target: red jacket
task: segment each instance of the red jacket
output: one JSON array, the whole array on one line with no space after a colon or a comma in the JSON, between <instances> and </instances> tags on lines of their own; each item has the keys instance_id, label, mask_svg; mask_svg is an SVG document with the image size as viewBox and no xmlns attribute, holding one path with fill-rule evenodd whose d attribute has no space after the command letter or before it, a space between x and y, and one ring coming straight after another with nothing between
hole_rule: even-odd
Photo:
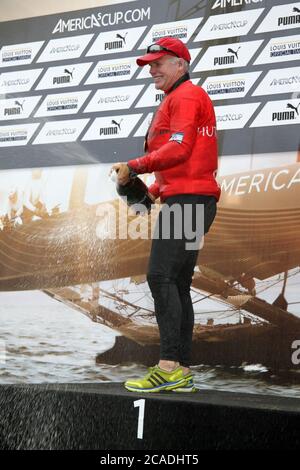
<instances>
[{"instance_id":1,"label":"red jacket","mask_svg":"<svg viewBox=\"0 0 300 470\"><path fill-rule=\"evenodd\" d=\"M172 91L166 94L155 114L147 134L146 143L147 154L139 158L129 161L128 165L135 170L138 174L155 172L156 182L150 186L149 191L156 197L160 197L162 201L167 197L178 194L191 194L214 195L218 201L220 194L220 189L215 179L217 167L217 143L215 114L211 100L205 91L188 80L182 83Z\"/></svg>"}]
</instances>

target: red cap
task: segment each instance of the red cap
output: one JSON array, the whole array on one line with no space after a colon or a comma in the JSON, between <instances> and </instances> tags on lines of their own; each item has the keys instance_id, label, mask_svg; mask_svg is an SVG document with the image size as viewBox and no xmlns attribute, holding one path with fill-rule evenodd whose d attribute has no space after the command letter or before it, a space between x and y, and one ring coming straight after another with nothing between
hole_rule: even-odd
<instances>
[{"instance_id":1,"label":"red cap","mask_svg":"<svg viewBox=\"0 0 300 470\"><path fill-rule=\"evenodd\" d=\"M172 51L175 56L182 58L188 62L190 62L191 58L190 54L187 48L184 43L180 40L176 38L172 37L164 37L155 42L155 44L159 45L169 50L167 51L163 50L155 52L148 52L143 56L138 58L136 61L139 66L144 66L160 58L165 55L172 55Z\"/></svg>"}]
</instances>

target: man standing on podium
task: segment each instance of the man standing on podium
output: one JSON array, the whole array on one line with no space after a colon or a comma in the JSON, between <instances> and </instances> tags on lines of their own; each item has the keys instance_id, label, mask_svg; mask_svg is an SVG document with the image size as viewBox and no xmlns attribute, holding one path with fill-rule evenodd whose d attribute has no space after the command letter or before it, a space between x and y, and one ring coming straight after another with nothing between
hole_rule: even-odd
<instances>
[{"instance_id":1,"label":"man standing on podium","mask_svg":"<svg viewBox=\"0 0 300 470\"><path fill-rule=\"evenodd\" d=\"M189 392L196 391L192 374L190 369L194 320L194 314L190 291L193 275L199 252L202 235L207 233L216 215L216 205L220 195L220 189L215 179L217 168L217 142L215 114L211 100L205 91L191 82L188 71L191 58L188 50L184 43L176 38L166 37L149 46L145 55L137 59L137 65L142 66L149 65L149 71L154 80L155 88L164 91L165 95L153 118L146 136L145 147L146 154L125 163L116 163L111 167L118 172L118 184L125 185L138 174L155 172L155 182L148 189L153 202L159 197L162 203L162 208L159 214L152 244L147 275L147 280L154 300L155 312L160 334L160 358L158 364L150 368L148 374L141 378L126 380L125 385L127 390L135 392L158 392L162 391ZM191 232L191 227L195 236L194 244L187 234ZM174 218L166 217L174 208ZM199 227L199 216L202 222Z\"/></svg>"}]
</instances>

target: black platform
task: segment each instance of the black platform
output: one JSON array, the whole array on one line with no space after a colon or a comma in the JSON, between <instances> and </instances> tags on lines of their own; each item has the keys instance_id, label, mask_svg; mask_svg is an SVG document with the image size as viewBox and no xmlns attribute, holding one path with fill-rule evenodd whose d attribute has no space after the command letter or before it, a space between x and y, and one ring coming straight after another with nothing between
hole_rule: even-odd
<instances>
[{"instance_id":1,"label":"black platform","mask_svg":"<svg viewBox=\"0 0 300 470\"><path fill-rule=\"evenodd\" d=\"M96 384L18 385L0 385L0 449L60 449L135 450L139 449L156 450L171 450L246 449L300 449L300 400L292 398L211 391L206 390L193 394L160 393L156 394L138 394L127 392L119 383L102 383ZM144 405L144 421L141 415Z\"/></svg>"}]
</instances>

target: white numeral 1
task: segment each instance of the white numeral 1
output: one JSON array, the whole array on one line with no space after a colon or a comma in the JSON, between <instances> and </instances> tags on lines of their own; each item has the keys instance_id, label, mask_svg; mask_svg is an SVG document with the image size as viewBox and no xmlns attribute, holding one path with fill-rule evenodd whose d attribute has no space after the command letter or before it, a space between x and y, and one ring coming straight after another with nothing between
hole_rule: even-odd
<instances>
[{"instance_id":1,"label":"white numeral 1","mask_svg":"<svg viewBox=\"0 0 300 470\"><path fill-rule=\"evenodd\" d=\"M138 439L143 439L144 421L145 403L145 399L142 399L134 401L134 407L139 407L138 423L137 436Z\"/></svg>"}]
</instances>

